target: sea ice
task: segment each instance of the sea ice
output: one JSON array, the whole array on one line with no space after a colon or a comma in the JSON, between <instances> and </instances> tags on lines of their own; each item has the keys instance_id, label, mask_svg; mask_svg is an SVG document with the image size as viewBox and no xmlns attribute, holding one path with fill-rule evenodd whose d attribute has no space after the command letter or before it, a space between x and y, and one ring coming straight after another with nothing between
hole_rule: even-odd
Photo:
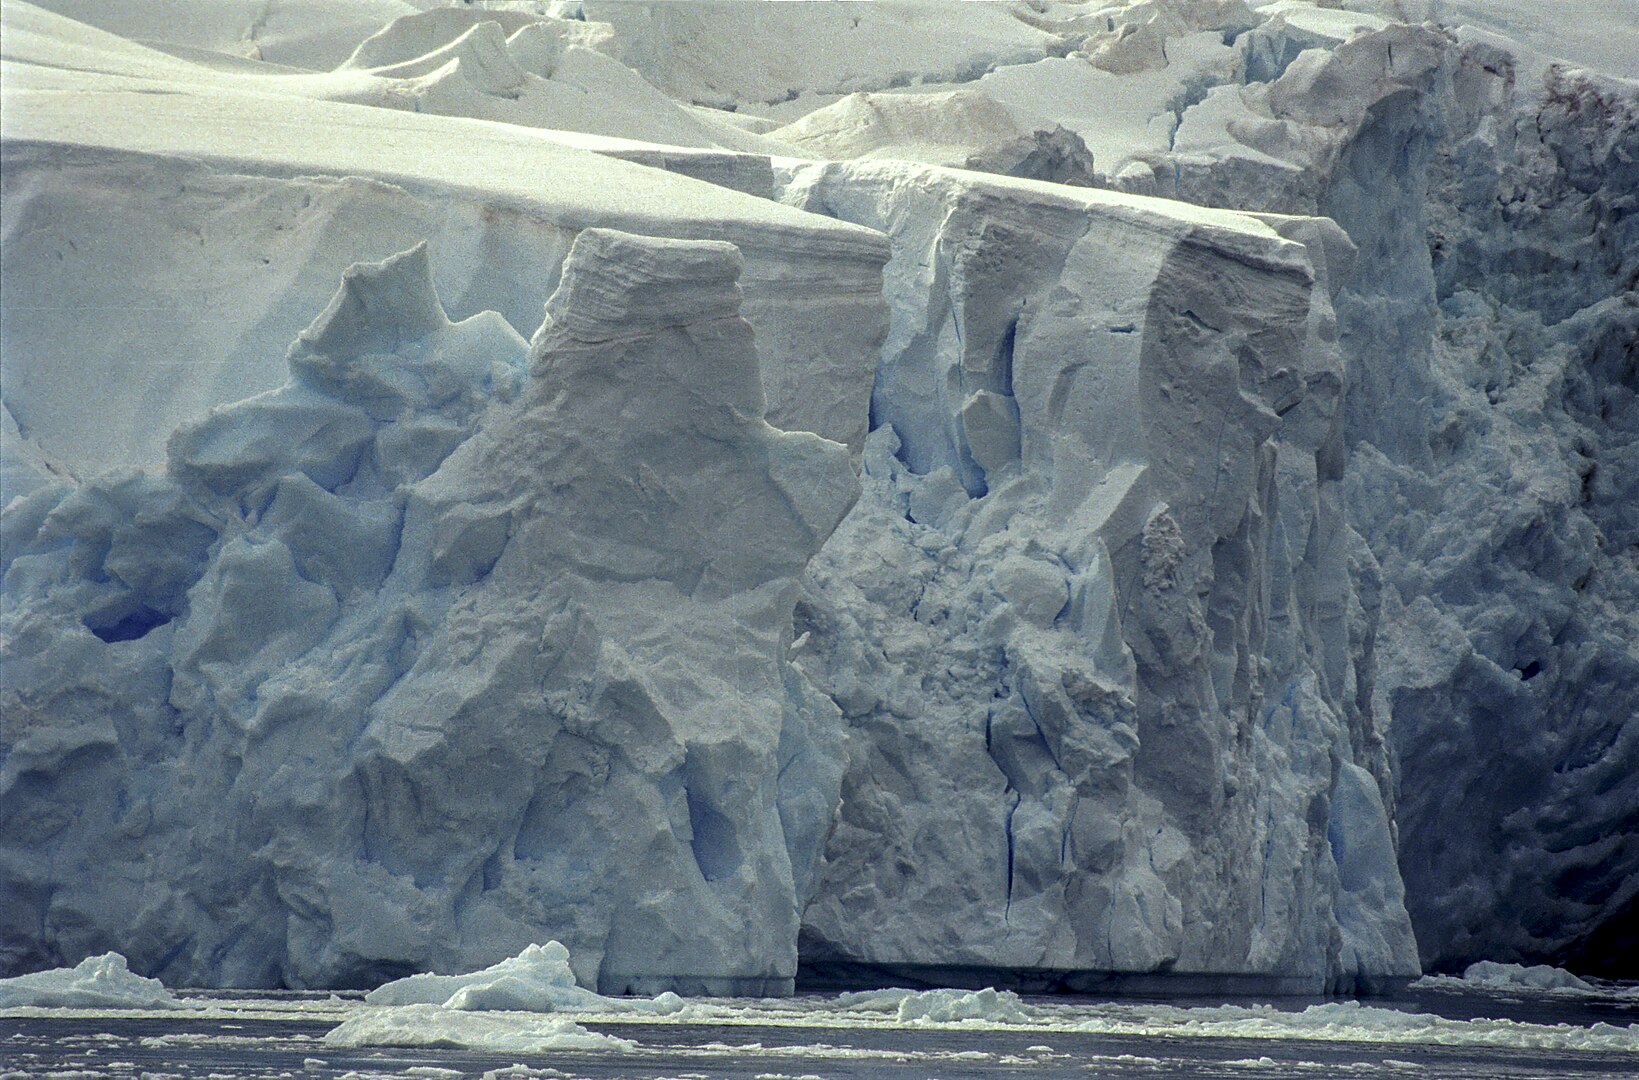
<instances>
[{"instance_id":1,"label":"sea ice","mask_svg":"<svg viewBox=\"0 0 1639 1080\"><path fill-rule=\"evenodd\" d=\"M364 996L369 1005L432 1004L459 1011L590 1012L632 1012L673 1013L683 1008L682 999L670 992L653 999L608 998L580 987L568 962L569 950L554 940L543 945L530 944L520 954L482 970L463 975L419 974L384 984Z\"/></svg>"},{"instance_id":2,"label":"sea ice","mask_svg":"<svg viewBox=\"0 0 1639 1080\"><path fill-rule=\"evenodd\" d=\"M371 1010L349 1018L325 1035L325 1045L341 1048L385 1046L401 1047L456 1048L497 1052L546 1053L565 1050L630 1051L636 1048L634 1041L591 1031L568 1019L548 1016L488 1015L447 1010L435 1005L408 1005Z\"/></svg>"},{"instance_id":3,"label":"sea ice","mask_svg":"<svg viewBox=\"0 0 1639 1080\"><path fill-rule=\"evenodd\" d=\"M133 1009L175 1010L192 1008L191 1004L179 1000L157 980L140 976L129 971L125 957L110 951L100 956L88 957L74 967L37 972L0 980L0 1008Z\"/></svg>"}]
</instances>

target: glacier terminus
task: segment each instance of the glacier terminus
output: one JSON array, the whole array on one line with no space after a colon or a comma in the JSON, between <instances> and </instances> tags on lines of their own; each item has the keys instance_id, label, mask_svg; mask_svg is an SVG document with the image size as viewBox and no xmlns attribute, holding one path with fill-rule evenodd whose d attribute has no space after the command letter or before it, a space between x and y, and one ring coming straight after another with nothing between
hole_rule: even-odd
<instances>
[{"instance_id":1,"label":"glacier terminus","mask_svg":"<svg viewBox=\"0 0 1639 1080\"><path fill-rule=\"evenodd\" d=\"M622 994L663 1013L687 995L778 997L818 982L1137 992L1373 993L1437 972L1586 992L1582 977L1639 978L1639 10L1601 0L1065 0L845 3L221 0L8 0L3 12L3 429L0 434L0 977L77 965L165 1005L164 987L374 989L426 1010L453 994L568 1009ZM849 1007L955 1017L975 1003L895 994Z\"/></svg>"}]
</instances>

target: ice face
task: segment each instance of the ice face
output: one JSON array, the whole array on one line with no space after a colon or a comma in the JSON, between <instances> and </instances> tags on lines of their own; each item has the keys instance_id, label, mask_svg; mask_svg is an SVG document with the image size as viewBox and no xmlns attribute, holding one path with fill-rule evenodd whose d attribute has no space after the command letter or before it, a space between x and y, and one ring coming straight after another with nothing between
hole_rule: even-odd
<instances>
[{"instance_id":1,"label":"ice face","mask_svg":"<svg viewBox=\"0 0 1639 1080\"><path fill-rule=\"evenodd\" d=\"M425 246L349 271L333 302L291 348L289 384L178 429L166 474L43 489L30 498L50 506L33 539L9 550L10 684L30 691L9 701L8 810L29 825L15 889L105 936L117 911L159 950L140 961L175 981L315 985L373 981L380 972L475 966L513 952L543 924L561 922L585 983L617 991L654 982L696 989L788 990L795 967L795 921L841 773L834 713L784 658L797 575L852 502L858 487L844 446L768 427L750 327L738 316L740 255L732 245L587 230L576 241L532 347L491 313L451 325L438 302ZM54 859L99 861L108 872L63 887L48 868ZM7 948L27 951L29 907L8 907ZM153 895L135 868L158 860L174 893ZM59 816L87 789L105 793L65 829ZM20 784L23 776L56 775L60 784ZM100 708L90 686L120 703Z\"/></svg>"},{"instance_id":2,"label":"ice face","mask_svg":"<svg viewBox=\"0 0 1639 1080\"><path fill-rule=\"evenodd\" d=\"M801 953L815 963L1218 975L1313 991L1493 957L1597 967L1631 946L1639 677L1634 164L1639 101L1632 82L1566 66L1617 54L1627 27L1592 42L1588 7L1568 3L1562 36L1520 6L1146 0L1103 7L596 5L534 13L384 5L260 24L261 58L225 55L254 6L230 2L174 28L58 0L53 13L6 5L5 398L0 444L5 871L0 966L15 971L121 947L140 970L191 983L363 984L420 970L472 970L556 936L582 989L783 991ZM524 1000L504 976L474 1000Z\"/></svg>"},{"instance_id":3,"label":"ice face","mask_svg":"<svg viewBox=\"0 0 1639 1080\"><path fill-rule=\"evenodd\" d=\"M1417 969L1377 778L1388 771L1351 699L1349 553L1338 488L1340 362L1324 268L1350 246L1333 225L1174 209L1156 202L893 164L798 168L787 176L787 198L887 231L896 243L886 288L896 311L879 367L862 500L815 562L798 616L799 664L841 708L850 731L842 807L817 897L804 917L805 956L817 961L1075 970L1215 972L1278 977L1304 971L1312 989Z\"/></svg>"}]
</instances>

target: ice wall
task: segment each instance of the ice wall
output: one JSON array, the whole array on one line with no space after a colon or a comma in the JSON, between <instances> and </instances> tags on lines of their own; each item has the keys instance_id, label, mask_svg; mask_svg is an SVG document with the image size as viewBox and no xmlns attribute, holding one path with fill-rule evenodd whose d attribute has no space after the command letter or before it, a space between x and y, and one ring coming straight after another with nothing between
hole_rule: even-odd
<instances>
[{"instance_id":1,"label":"ice wall","mask_svg":"<svg viewBox=\"0 0 1639 1080\"><path fill-rule=\"evenodd\" d=\"M1455 969L1474 957L1569 962L1590 973L1631 973L1639 889L1639 569L1639 290L1639 85L1551 67L1537 68L1477 40L1449 52L1438 102L1447 127L1426 176L1432 294L1431 381L1439 404L1431 417L1428 466L1376 452L1368 427L1351 471L1354 515L1395 588L1386 596L1377 702L1390 724L1397 755L1403 866L1412 889L1410 905L1427 962Z\"/></svg>"},{"instance_id":2,"label":"ice wall","mask_svg":"<svg viewBox=\"0 0 1639 1080\"><path fill-rule=\"evenodd\" d=\"M342 290L290 350L290 382L178 429L164 475L118 473L78 485L43 486L7 512L3 700L9 748L0 781L8 901L0 918L0 959L14 971L121 944L138 967L180 984L365 986L414 969L466 970L507 956L550 930L574 947L579 979L610 992L658 986L722 993L790 990L797 924L841 777L836 712L785 659L798 575L856 497L857 483L844 445L769 427L751 328L739 315L741 255L726 242L660 240L593 228L577 236L534 342L527 344L492 312L451 325L433 291L426 246L348 271Z\"/></svg>"},{"instance_id":3,"label":"ice wall","mask_svg":"<svg viewBox=\"0 0 1639 1080\"><path fill-rule=\"evenodd\" d=\"M1382 795L1388 766L1369 717L1358 709L1354 656L1366 619L1349 581L1350 538L1340 504L1342 376L1327 274L1350 263L1353 248L1329 221L1248 216L893 163L797 167L787 176L786 199L888 232L895 244L886 286L895 314L877 373L862 499L814 564L797 618L797 663L841 708L849 729L842 806L816 898L805 916L803 958L822 965L1204 975L1260 987L1315 991L1418 970Z\"/></svg>"},{"instance_id":4,"label":"ice wall","mask_svg":"<svg viewBox=\"0 0 1639 1080\"><path fill-rule=\"evenodd\" d=\"M1424 962L1454 971L1473 958L1568 961L1588 971L1618 972L1631 962L1639 864L1634 861L1634 806L1639 804L1639 577L1635 560L1635 396L1639 391L1639 228L1633 215L1639 140L1639 83L1577 70L1489 32L1392 25L1377 16L1292 10L1245 35L1245 85L1223 84L1182 114L1174 146L1136 186L1188 199L1330 215L1361 249L1354 269L1341 277L1336 307L1347 378L1345 496L1349 520L1366 544L1353 566L1356 587L1370 609L1360 701L1392 743L1401 865Z\"/></svg>"},{"instance_id":5,"label":"ice wall","mask_svg":"<svg viewBox=\"0 0 1639 1080\"><path fill-rule=\"evenodd\" d=\"M550 935L570 941L588 986L783 990L795 956L911 976L1034 971L1045 984L1190 973L1258 989L1362 986L1425 963L1544 959L1611 974L1632 954L1639 794L1639 418L1637 85L1535 54L1521 39L1634 72L1619 24L1593 40L1585 7L1564 3L1561 34L1520 4L1157 0L1001 5L554 5L559 15L382 4L335 19L228 4L177 25L55 0L125 39L14 1L5 7L4 386L0 457L6 579L0 866L6 969L123 949L143 971L186 981L327 983L478 964ZM433 251L362 272L286 363L282 354L351 262L389 257L426 237ZM827 543L853 482L813 440L767 439L758 417L850 449L863 493ZM1103 194L926 167L931 162L1108 185ZM520 338L557 292L530 376ZM773 134L795 151L865 162L770 161ZM756 330L760 405L734 310Z\"/></svg>"}]
</instances>

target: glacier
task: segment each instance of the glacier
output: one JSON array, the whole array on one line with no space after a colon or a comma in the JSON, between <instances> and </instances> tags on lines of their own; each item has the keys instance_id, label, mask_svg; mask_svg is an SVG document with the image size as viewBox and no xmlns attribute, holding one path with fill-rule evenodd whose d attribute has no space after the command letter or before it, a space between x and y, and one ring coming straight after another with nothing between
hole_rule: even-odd
<instances>
[{"instance_id":1,"label":"glacier","mask_svg":"<svg viewBox=\"0 0 1639 1080\"><path fill-rule=\"evenodd\" d=\"M1639 74L1620 46L1639 26L1588 36L1589 2L1556 34L1518 4L1203 0L869 5L375 3L255 24L236 4L187 20L181 0L123 10L17 0L4 9L4 412L0 414L0 972L29 972L117 950L168 985L341 987L484 969L551 938L583 993L789 994L797 978L1110 990L1365 991L1486 960L1632 975L1639 819Z\"/></svg>"}]
</instances>

